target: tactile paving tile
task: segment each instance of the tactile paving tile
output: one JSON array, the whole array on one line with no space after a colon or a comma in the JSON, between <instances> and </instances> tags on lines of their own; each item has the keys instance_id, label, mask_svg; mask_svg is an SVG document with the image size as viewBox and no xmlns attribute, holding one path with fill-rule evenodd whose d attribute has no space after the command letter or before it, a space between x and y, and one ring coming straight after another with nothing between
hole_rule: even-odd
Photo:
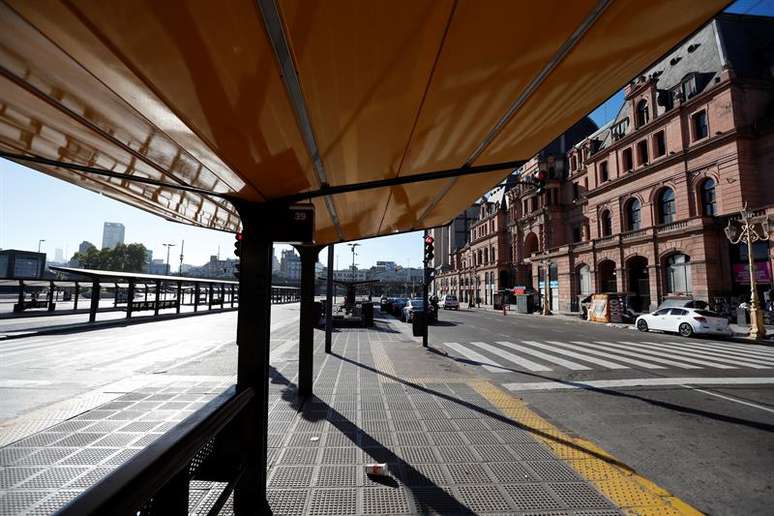
<instances>
[{"instance_id":1,"label":"tactile paving tile","mask_svg":"<svg viewBox=\"0 0 774 516\"><path fill-rule=\"evenodd\" d=\"M612 508L611 504L608 500L587 484L579 482L573 483L554 483L547 485L554 493L568 508L574 509Z\"/></svg>"},{"instance_id":2,"label":"tactile paving tile","mask_svg":"<svg viewBox=\"0 0 774 516\"><path fill-rule=\"evenodd\" d=\"M377 462L375 463L397 462L400 451L398 447L394 446L389 448L383 447L364 448L363 453L363 459L366 463Z\"/></svg>"},{"instance_id":3,"label":"tactile paving tile","mask_svg":"<svg viewBox=\"0 0 774 516\"><path fill-rule=\"evenodd\" d=\"M357 501L357 489L318 489L313 491L310 499L306 514L312 516L345 515L358 514Z\"/></svg>"},{"instance_id":4,"label":"tactile paving tile","mask_svg":"<svg viewBox=\"0 0 774 516\"><path fill-rule=\"evenodd\" d=\"M94 465L98 464L119 451L119 448L89 448L78 451L61 462L62 465Z\"/></svg>"},{"instance_id":5,"label":"tactile paving tile","mask_svg":"<svg viewBox=\"0 0 774 516\"><path fill-rule=\"evenodd\" d=\"M19 447L35 447L46 446L62 439L69 434L60 432L41 432L25 438L14 443L14 446Z\"/></svg>"},{"instance_id":6,"label":"tactile paving tile","mask_svg":"<svg viewBox=\"0 0 774 516\"><path fill-rule=\"evenodd\" d=\"M395 441L398 445L405 446L425 446L430 444L428 436L424 433L414 432L397 432L395 435Z\"/></svg>"},{"instance_id":7,"label":"tactile paving tile","mask_svg":"<svg viewBox=\"0 0 774 516\"><path fill-rule=\"evenodd\" d=\"M66 433L75 432L80 430L87 426L94 425L90 421L74 420L69 420L56 425L55 425L47 430L53 432L62 432Z\"/></svg>"},{"instance_id":8,"label":"tactile paving tile","mask_svg":"<svg viewBox=\"0 0 774 516\"><path fill-rule=\"evenodd\" d=\"M8 466L23 458L36 452L40 448L32 447L20 447L10 446L8 447L0 448L0 466Z\"/></svg>"},{"instance_id":9,"label":"tactile paving tile","mask_svg":"<svg viewBox=\"0 0 774 516\"><path fill-rule=\"evenodd\" d=\"M130 444L133 447L145 447L147 446L162 436L164 434L158 433L150 433L145 435L136 441ZM95 444L98 445L100 444Z\"/></svg>"},{"instance_id":10,"label":"tactile paving tile","mask_svg":"<svg viewBox=\"0 0 774 516\"><path fill-rule=\"evenodd\" d=\"M355 464L360 462L360 450L355 447L332 447L330 448L324 448L323 450L321 462L324 464Z\"/></svg>"},{"instance_id":11,"label":"tactile paving tile","mask_svg":"<svg viewBox=\"0 0 774 516\"><path fill-rule=\"evenodd\" d=\"M498 483L536 482L534 474L522 464L517 462L495 462L485 465L492 473Z\"/></svg>"},{"instance_id":12,"label":"tactile paving tile","mask_svg":"<svg viewBox=\"0 0 774 516\"><path fill-rule=\"evenodd\" d=\"M504 445L476 445L472 447L484 462L496 462L511 461L516 459L515 455L509 450L511 449Z\"/></svg>"},{"instance_id":13,"label":"tactile paving tile","mask_svg":"<svg viewBox=\"0 0 774 516\"><path fill-rule=\"evenodd\" d=\"M326 447L342 447L356 445L358 442L359 437L357 433L335 431L331 431L326 434L325 443L324 443Z\"/></svg>"},{"instance_id":14,"label":"tactile paving tile","mask_svg":"<svg viewBox=\"0 0 774 516\"><path fill-rule=\"evenodd\" d=\"M411 511L409 500L406 493L403 489L389 488L372 488L363 491L363 507L362 514L376 515L393 514L407 514Z\"/></svg>"},{"instance_id":15,"label":"tactile paving tile","mask_svg":"<svg viewBox=\"0 0 774 516\"><path fill-rule=\"evenodd\" d=\"M467 464L447 464L446 467L453 485L468 484L488 484L492 482L492 479L490 478L482 464L469 463Z\"/></svg>"},{"instance_id":16,"label":"tactile paving tile","mask_svg":"<svg viewBox=\"0 0 774 516\"><path fill-rule=\"evenodd\" d=\"M453 493L444 488L434 487L424 488L420 487L412 490L411 495L415 511L422 514L435 514L439 515L454 514L470 514L470 510L465 507L461 502L457 500Z\"/></svg>"},{"instance_id":17,"label":"tactile paving tile","mask_svg":"<svg viewBox=\"0 0 774 516\"><path fill-rule=\"evenodd\" d=\"M43 466L48 465L52 465L61 460L78 451L78 448L61 448L57 447L53 448L49 447L45 447L40 449L35 453L20 460L15 463L16 466L33 465L39 465Z\"/></svg>"},{"instance_id":18,"label":"tactile paving tile","mask_svg":"<svg viewBox=\"0 0 774 516\"><path fill-rule=\"evenodd\" d=\"M424 432L424 429L420 421L415 419L411 420L393 420L392 422L397 432Z\"/></svg>"},{"instance_id":19,"label":"tactile paving tile","mask_svg":"<svg viewBox=\"0 0 774 516\"><path fill-rule=\"evenodd\" d=\"M133 456L141 450L137 449L127 449L121 451L114 455L104 462L105 465L120 465L129 460Z\"/></svg>"},{"instance_id":20,"label":"tactile paving tile","mask_svg":"<svg viewBox=\"0 0 774 516\"><path fill-rule=\"evenodd\" d=\"M477 445L497 444L501 444L499 440L496 435L492 432L488 431L482 431L484 432L466 430L462 432L466 439L470 444Z\"/></svg>"},{"instance_id":21,"label":"tactile paving tile","mask_svg":"<svg viewBox=\"0 0 774 516\"><path fill-rule=\"evenodd\" d=\"M158 422L142 421L138 421L136 422L132 422L128 424L124 424L124 422L121 422L122 426L119 428L121 432L149 432L153 430L162 424Z\"/></svg>"},{"instance_id":22,"label":"tactile paving tile","mask_svg":"<svg viewBox=\"0 0 774 516\"><path fill-rule=\"evenodd\" d=\"M286 448L280 459L280 464L304 464L310 466L314 466L317 462L318 448Z\"/></svg>"},{"instance_id":23,"label":"tactile paving tile","mask_svg":"<svg viewBox=\"0 0 774 516\"><path fill-rule=\"evenodd\" d=\"M362 429L366 432L370 433L385 432L391 432L391 427L390 422L386 420L382 421L364 421L361 425Z\"/></svg>"},{"instance_id":24,"label":"tactile paving tile","mask_svg":"<svg viewBox=\"0 0 774 516\"><path fill-rule=\"evenodd\" d=\"M62 490L50 494L42 501L34 506L29 512L25 513L25 516L48 516L55 512L59 509L78 496L82 492L79 490Z\"/></svg>"},{"instance_id":25,"label":"tactile paving tile","mask_svg":"<svg viewBox=\"0 0 774 516\"><path fill-rule=\"evenodd\" d=\"M321 442L321 434L313 433L296 433L291 435L287 443L287 447L306 447L315 448L320 446ZM324 434L322 434L323 438Z\"/></svg>"},{"instance_id":26,"label":"tactile paving tile","mask_svg":"<svg viewBox=\"0 0 774 516\"><path fill-rule=\"evenodd\" d=\"M7 489L23 482L44 471L47 468L37 467L11 467L0 469L0 489Z\"/></svg>"},{"instance_id":27,"label":"tactile paving tile","mask_svg":"<svg viewBox=\"0 0 774 516\"><path fill-rule=\"evenodd\" d=\"M407 447L402 446L401 449L403 458L408 462L412 464L419 463L434 463L438 461L431 448L427 447Z\"/></svg>"},{"instance_id":28,"label":"tactile paving tile","mask_svg":"<svg viewBox=\"0 0 774 516\"><path fill-rule=\"evenodd\" d=\"M401 467L401 482L408 486L444 486L449 484L449 480L447 475L443 466L439 464L421 464L415 465L403 464Z\"/></svg>"},{"instance_id":29,"label":"tactile paving tile","mask_svg":"<svg viewBox=\"0 0 774 516\"><path fill-rule=\"evenodd\" d=\"M532 460L536 461L545 460L556 460L556 458L546 447L539 443L535 442L530 443L528 442L523 442L521 443L512 443L508 445L518 457L524 460Z\"/></svg>"},{"instance_id":30,"label":"tactile paving tile","mask_svg":"<svg viewBox=\"0 0 774 516\"><path fill-rule=\"evenodd\" d=\"M536 510L545 511L555 509L565 509L560 502L553 498L549 491L543 486L539 484L513 484L503 486L504 489L511 498L518 510Z\"/></svg>"},{"instance_id":31,"label":"tactile paving tile","mask_svg":"<svg viewBox=\"0 0 774 516\"><path fill-rule=\"evenodd\" d=\"M459 419L454 421L454 423L460 430L469 431L474 431L485 432L489 430L480 419Z\"/></svg>"},{"instance_id":32,"label":"tactile paving tile","mask_svg":"<svg viewBox=\"0 0 774 516\"><path fill-rule=\"evenodd\" d=\"M573 469L558 461L532 461L524 463L535 473L537 478L543 481L556 482L577 482L583 480Z\"/></svg>"},{"instance_id":33,"label":"tactile paving tile","mask_svg":"<svg viewBox=\"0 0 774 516\"><path fill-rule=\"evenodd\" d=\"M62 487L79 476L87 472L89 468L84 467L64 466L62 467L55 467L47 469L40 474L20 484L19 487L23 489L54 489Z\"/></svg>"},{"instance_id":34,"label":"tactile paving tile","mask_svg":"<svg viewBox=\"0 0 774 516\"><path fill-rule=\"evenodd\" d=\"M34 505L44 499L49 493L45 491L13 491L0 496L0 516L16 516L25 512Z\"/></svg>"},{"instance_id":35,"label":"tactile paving tile","mask_svg":"<svg viewBox=\"0 0 774 516\"><path fill-rule=\"evenodd\" d=\"M360 473L361 467L357 465L321 465L318 470L315 482L315 485L319 487L356 487L360 485Z\"/></svg>"},{"instance_id":36,"label":"tactile paving tile","mask_svg":"<svg viewBox=\"0 0 774 516\"><path fill-rule=\"evenodd\" d=\"M425 420L421 422L427 431L432 432L453 432L458 430L450 420L442 419L440 420ZM421 413L424 409L419 409Z\"/></svg>"},{"instance_id":37,"label":"tactile paving tile","mask_svg":"<svg viewBox=\"0 0 774 516\"><path fill-rule=\"evenodd\" d=\"M68 484L67 485L68 488L87 488L94 484L111 472L114 468L106 467L99 467L89 471Z\"/></svg>"},{"instance_id":38,"label":"tactile paving tile","mask_svg":"<svg viewBox=\"0 0 774 516\"><path fill-rule=\"evenodd\" d=\"M94 442L91 446L98 447L124 447L128 446L142 436L142 434L136 433L119 433L110 434Z\"/></svg>"},{"instance_id":39,"label":"tactile paving tile","mask_svg":"<svg viewBox=\"0 0 774 516\"><path fill-rule=\"evenodd\" d=\"M394 443L394 438L392 434L387 432L371 432L362 434L360 438L361 446L365 448L370 447L376 447L389 446Z\"/></svg>"},{"instance_id":40,"label":"tactile paving tile","mask_svg":"<svg viewBox=\"0 0 774 516\"><path fill-rule=\"evenodd\" d=\"M507 498L500 492L496 486L490 485L478 485L476 486L462 486L458 488L462 501L465 505L476 513L483 513L512 511L512 508Z\"/></svg>"},{"instance_id":41,"label":"tactile paving tile","mask_svg":"<svg viewBox=\"0 0 774 516\"><path fill-rule=\"evenodd\" d=\"M461 463L476 462L480 460L478 456L471 447L465 446L440 446L435 448L436 452L441 458L441 463L449 464L450 463Z\"/></svg>"},{"instance_id":42,"label":"tactile paving tile","mask_svg":"<svg viewBox=\"0 0 774 516\"><path fill-rule=\"evenodd\" d=\"M309 466L294 466L290 467L284 466L277 466L273 471L269 484L269 488L274 489L310 487L312 478L313 467Z\"/></svg>"}]
</instances>

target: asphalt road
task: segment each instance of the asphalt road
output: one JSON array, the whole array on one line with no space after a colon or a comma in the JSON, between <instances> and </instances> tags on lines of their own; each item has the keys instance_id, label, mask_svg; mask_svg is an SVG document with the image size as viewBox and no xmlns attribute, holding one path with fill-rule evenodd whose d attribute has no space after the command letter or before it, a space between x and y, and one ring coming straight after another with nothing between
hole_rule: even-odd
<instances>
[{"instance_id":1,"label":"asphalt road","mask_svg":"<svg viewBox=\"0 0 774 516\"><path fill-rule=\"evenodd\" d=\"M656 334L563 318L463 310L459 312L441 311L439 324L430 328L430 345L434 350L494 381L526 401L534 409L565 430L593 442L645 476L702 511L711 514L770 514L774 495L774 348L712 339L685 339L676 335Z\"/></svg>"}]
</instances>

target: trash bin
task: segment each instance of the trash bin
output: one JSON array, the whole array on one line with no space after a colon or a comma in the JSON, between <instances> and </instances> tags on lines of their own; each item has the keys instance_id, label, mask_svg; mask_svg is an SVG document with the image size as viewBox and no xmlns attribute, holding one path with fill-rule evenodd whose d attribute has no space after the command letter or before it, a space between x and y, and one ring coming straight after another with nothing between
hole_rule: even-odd
<instances>
[{"instance_id":1,"label":"trash bin","mask_svg":"<svg viewBox=\"0 0 774 516\"><path fill-rule=\"evenodd\" d=\"M738 307L737 310L737 325L746 325L750 324L749 314L746 308Z\"/></svg>"},{"instance_id":2,"label":"trash bin","mask_svg":"<svg viewBox=\"0 0 774 516\"><path fill-rule=\"evenodd\" d=\"M422 311L416 311L413 316L412 323L412 328L413 336L418 337L422 337L424 334L424 328L426 324L426 314Z\"/></svg>"},{"instance_id":3,"label":"trash bin","mask_svg":"<svg viewBox=\"0 0 774 516\"><path fill-rule=\"evenodd\" d=\"M361 310L361 314L364 327L369 327L373 326L373 303L369 302L364 302L366 303L362 303Z\"/></svg>"}]
</instances>

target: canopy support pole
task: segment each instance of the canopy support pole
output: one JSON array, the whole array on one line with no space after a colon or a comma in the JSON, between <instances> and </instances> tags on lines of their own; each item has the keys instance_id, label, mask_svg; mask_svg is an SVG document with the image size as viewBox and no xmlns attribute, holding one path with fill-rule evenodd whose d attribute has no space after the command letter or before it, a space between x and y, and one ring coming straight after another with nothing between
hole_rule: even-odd
<instances>
[{"instance_id":1,"label":"canopy support pole","mask_svg":"<svg viewBox=\"0 0 774 516\"><path fill-rule=\"evenodd\" d=\"M316 323L314 309L315 281L315 265L321 246L304 246L300 245L296 247L300 255L301 265L301 299L299 329L299 362L298 393L299 397L312 396L313 370L314 328Z\"/></svg>"},{"instance_id":2,"label":"canopy support pole","mask_svg":"<svg viewBox=\"0 0 774 516\"><path fill-rule=\"evenodd\" d=\"M80 285L78 281L75 281L74 302L73 311L74 309L74 311L78 309L78 303L80 295Z\"/></svg>"},{"instance_id":3,"label":"canopy support pole","mask_svg":"<svg viewBox=\"0 0 774 516\"><path fill-rule=\"evenodd\" d=\"M100 296L100 281L95 279L92 283L91 301L90 306L89 322L92 323L96 321L96 314L99 306Z\"/></svg>"},{"instance_id":4,"label":"canopy support pole","mask_svg":"<svg viewBox=\"0 0 774 516\"><path fill-rule=\"evenodd\" d=\"M130 319L132 314L132 310L135 291L135 281L130 279L129 283L127 295L127 300L126 319Z\"/></svg>"},{"instance_id":5,"label":"canopy support pole","mask_svg":"<svg viewBox=\"0 0 774 516\"><path fill-rule=\"evenodd\" d=\"M333 324L332 315L334 291L334 285L333 281L334 271L334 245L330 244L328 247L327 274L327 289L326 312L325 343L325 353L331 353L332 341L332 332Z\"/></svg>"},{"instance_id":6,"label":"canopy support pole","mask_svg":"<svg viewBox=\"0 0 774 516\"><path fill-rule=\"evenodd\" d=\"M265 229L266 221L272 219L259 209L255 211L246 206L240 213L243 226L243 235L240 265L240 301L238 307L237 334L238 357L237 390L252 388L256 394L240 417L236 433L240 452L246 461L245 473L236 485L234 493L234 511L237 516L259 514L272 514L266 496L267 434L268 430L268 386L270 366L271 274L273 245Z\"/></svg>"}]
</instances>

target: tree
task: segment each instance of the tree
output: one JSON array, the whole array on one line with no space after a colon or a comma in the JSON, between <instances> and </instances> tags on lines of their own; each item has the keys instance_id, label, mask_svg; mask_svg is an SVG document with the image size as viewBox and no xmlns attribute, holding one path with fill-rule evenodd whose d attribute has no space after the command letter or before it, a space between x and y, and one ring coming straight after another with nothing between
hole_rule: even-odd
<instances>
[{"instance_id":1,"label":"tree","mask_svg":"<svg viewBox=\"0 0 774 516\"><path fill-rule=\"evenodd\" d=\"M86 253L76 252L73 256L72 261L79 264L82 268L123 272L142 272L145 263L146 249L143 244L134 243L129 245L121 244L112 249L106 249L98 250L95 248L89 248Z\"/></svg>"}]
</instances>

